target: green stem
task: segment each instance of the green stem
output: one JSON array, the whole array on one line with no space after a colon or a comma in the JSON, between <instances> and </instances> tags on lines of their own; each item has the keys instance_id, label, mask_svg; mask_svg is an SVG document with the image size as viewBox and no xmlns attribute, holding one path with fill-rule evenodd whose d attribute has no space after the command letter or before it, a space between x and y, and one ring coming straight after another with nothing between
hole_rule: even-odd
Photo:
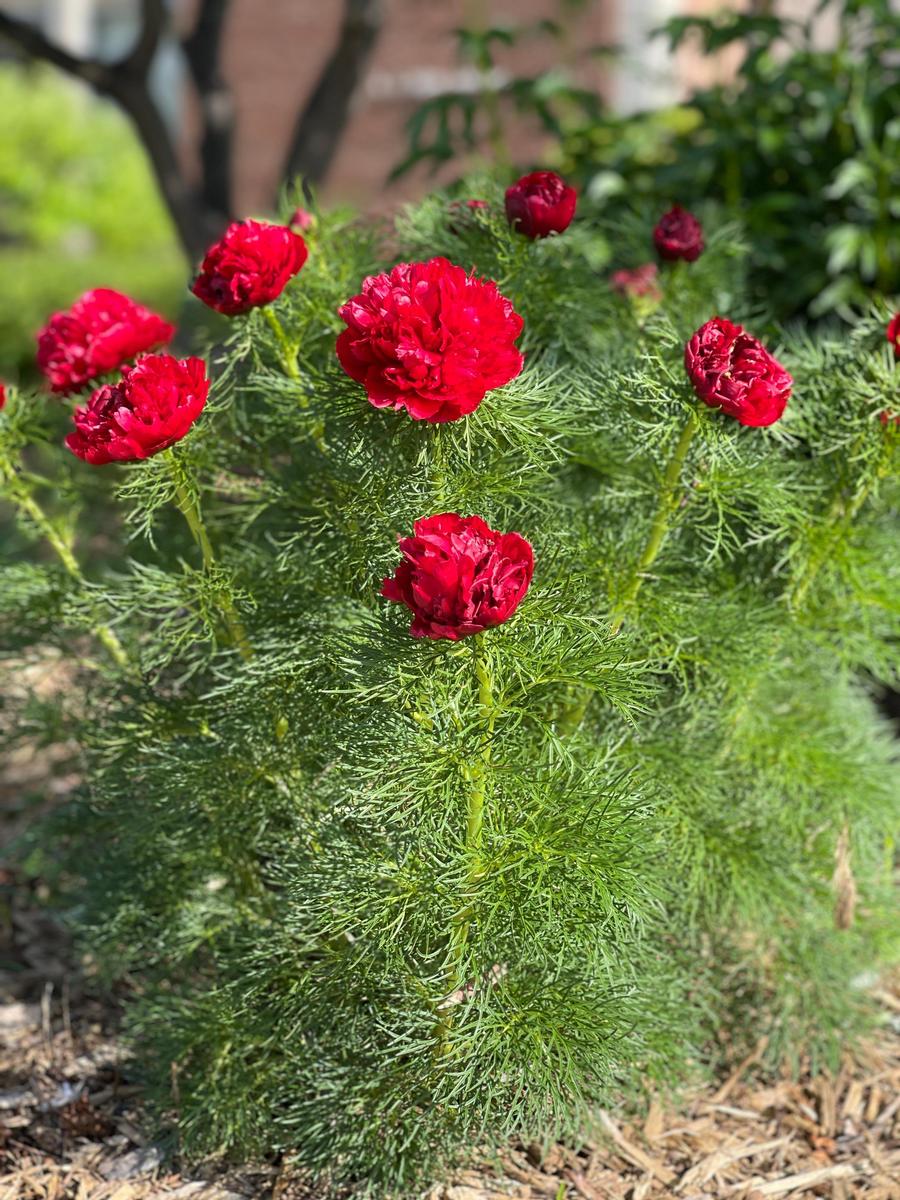
<instances>
[{"instance_id":1,"label":"green stem","mask_svg":"<svg viewBox=\"0 0 900 1200\"><path fill-rule=\"evenodd\" d=\"M275 335L280 351L279 356L286 375L296 383L300 383L302 378L297 362L297 344L291 341L271 306L265 306L261 310L265 318ZM324 425L318 421L311 431L311 435L319 451L324 455L329 452L324 435ZM299 401L300 408L309 408L309 398L301 393Z\"/></svg>"},{"instance_id":2,"label":"green stem","mask_svg":"<svg viewBox=\"0 0 900 1200\"><path fill-rule=\"evenodd\" d=\"M289 339L280 321L270 306L265 306L261 310L266 320L274 333L279 346L281 360L286 374L295 381L300 382L301 376L296 360L297 348Z\"/></svg>"},{"instance_id":3,"label":"green stem","mask_svg":"<svg viewBox=\"0 0 900 1200\"><path fill-rule=\"evenodd\" d=\"M500 97L496 87L492 84L490 76L492 63L489 52L484 46L483 57L480 53L475 63L479 76L479 100L487 116L488 132L488 139L494 158L494 167L504 169L510 165L510 156L504 133ZM482 34L486 31L487 19L484 5L481 0L466 0L463 6L463 27L475 34Z\"/></svg>"},{"instance_id":4,"label":"green stem","mask_svg":"<svg viewBox=\"0 0 900 1200\"><path fill-rule=\"evenodd\" d=\"M469 766L467 773L468 784L466 810L465 850L467 861L464 890L459 909L453 918L450 939L445 995L439 1007L439 1019L436 1029L439 1056L449 1052L452 1023L451 1011L457 1000L455 995L466 983L466 955L473 918L473 892L484 873L482 854L484 812L491 766L492 745L496 714L489 661L476 641L474 667L478 691L478 712L483 732L478 756Z\"/></svg>"},{"instance_id":5,"label":"green stem","mask_svg":"<svg viewBox=\"0 0 900 1200\"><path fill-rule=\"evenodd\" d=\"M647 542L612 615L611 632L616 636L620 631L625 619L641 588L646 573L654 563L670 530L671 519L678 507L681 475L687 454L698 425L698 415L693 411L682 431L665 472L659 492L656 512Z\"/></svg>"},{"instance_id":6,"label":"green stem","mask_svg":"<svg viewBox=\"0 0 900 1200\"><path fill-rule=\"evenodd\" d=\"M201 552L204 570L210 573L216 566L215 554L204 524L198 502L191 492L185 480L180 464L171 455L169 460L175 488L176 504L184 517L194 539ZM218 604L232 641L246 662L253 658L253 651L242 622L229 595L225 593L218 593Z\"/></svg>"},{"instance_id":7,"label":"green stem","mask_svg":"<svg viewBox=\"0 0 900 1200\"><path fill-rule=\"evenodd\" d=\"M8 463L3 463L0 473L6 484L7 493L20 511L27 516L56 553L69 575L82 589L87 590L87 581L70 546L36 500L24 481ZM107 623L94 624L92 631L119 667L131 671L132 665L118 637Z\"/></svg>"},{"instance_id":8,"label":"green stem","mask_svg":"<svg viewBox=\"0 0 900 1200\"><path fill-rule=\"evenodd\" d=\"M436 511L443 511L446 503L446 469L444 447L440 425L436 425L433 430L431 463L432 467L432 475L435 498Z\"/></svg>"}]
</instances>

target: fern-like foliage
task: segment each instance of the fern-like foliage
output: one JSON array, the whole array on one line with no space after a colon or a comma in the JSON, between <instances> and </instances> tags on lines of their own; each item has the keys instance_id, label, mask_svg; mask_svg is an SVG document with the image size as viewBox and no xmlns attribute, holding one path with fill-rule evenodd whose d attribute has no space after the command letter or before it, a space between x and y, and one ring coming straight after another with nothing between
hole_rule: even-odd
<instances>
[{"instance_id":1,"label":"fern-like foliage","mask_svg":"<svg viewBox=\"0 0 900 1200\"><path fill-rule=\"evenodd\" d=\"M833 1055L866 1005L856 977L898 951L890 914L897 777L892 737L872 698L876 687L898 683L897 426L878 417L897 408L898 371L882 334L890 311L879 303L851 330L776 329L743 302L744 246L738 230L708 222L708 252L663 276L664 299L654 313L614 294L595 268L597 230L576 224L564 236L533 243L508 231L497 184L481 178L470 185L489 207L460 213L440 194L403 213L386 240L346 214L317 215L306 268L273 307L298 349L298 377L285 373L280 343L260 312L238 320L210 351L212 400L188 437L163 456L98 473L53 449L59 425L42 398L15 394L0 418L4 494L22 513L22 540L0 575L3 651L11 664L48 643L74 656L93 700L77 726L86 784L53 827L85 881L75 916L102 967L135 982L126 1017L161 1112L174 1116L187 1151L290 1152L324 1180L381 1193L412 1188L440 1164L510 1136L576 1135L598 1104L636 1102L648 1080L667 1087L720 1062L722 1029L733 1049L767 1032L772 1056ZM495 280L525 318L523 373L461 421L435 427L371 407L336 362L337 309L374 269L438 253ZM482 515L494 528L519 530L535 547L536 579L507 624L459 644L410 639L405 615L378 594L415 519L443 511ZM697 403L682 366L684 338L716 311L753 324L795 376L787 416L771 429L748 429ZM34 550L47 533L22 506L25 487L66 546L104 510L86 570L76 576ZM216 559L203 563L175 506L179 485L199 507ZM638 219L615 234L624 266L646 258L649 228ZM474 779L486 793L477 865L465 828ZM693 425L671 496L663 486L686 423ZM103 666L104 628L123 645L128 664ZM835 853L851 876L855 897L834 895ZM640 566L661 512L665 528L650 570ZM234 639L236 613L252 653Z\"/></svg>"}]
</instances>

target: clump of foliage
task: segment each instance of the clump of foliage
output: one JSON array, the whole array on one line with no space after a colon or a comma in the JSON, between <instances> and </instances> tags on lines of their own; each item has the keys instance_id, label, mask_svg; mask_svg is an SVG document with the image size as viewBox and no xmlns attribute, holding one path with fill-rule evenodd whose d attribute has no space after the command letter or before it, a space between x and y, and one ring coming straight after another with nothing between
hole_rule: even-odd
<instances>
[{"instance_id":1,"label":"clump of foliage","mask_svg":"<svg viewBox=\"0 0 900 1200\"><path fill-rule=\"evenodd\" d=\"M557 158L568 177L581 187L614 236L620 219L641 202L654 215L676 202L690 208L714 201L744 224L754 248L750 281L753 295L782 320L801 314L817 317L836 312L849 320L853 308L866 303L872 291L892 290L899 273L900 124L894 99L900 88L900 15L889 0L823 0L805 19L724 9L713 16L676 16L659 29L673 52L688 43L710 57L734 47L743 54L734 79L694 91L682 105L625 115L615 113L595 92L574 86L564 68L492 85L500 48L538 34L564 37L565 22L544 23L538 28L462 30L461 55L479 64L486 82L480 93L440 95L422 105L408 123L409 151L398 172L424 161L436 166L472 153L488 142L495 160L506 161L505 131L514 112L527 114L558 147ZM568 61L563 40L560 62Z\"/></svg>"},{"instance_id":2,"label":"clump of foliage","mask_svg":"<svg viewBox=\"0 0 900 1200\"><path fill-rule=\"evenodd\" d=\"M523 25L467 25L456 30L457 55L462 66L475 71L480 85L475 89L442 92L418 105L406 123L407 153L392 171L393 179L423 164L434 170L456 159L479 154L487 144L496 166L508 165L510 156L510 117L526 120L551 140L562 141L568 128L589 126L602 119L604 106L597 92L572 82L570 68L579 55L575 22L580 11L589 6L592 0L560 0L557 17ZM517 46L532 46L543 42L551 65L534 74L508 76L504 69L504 51ZM604 47L591 48L594 55L610 54Z\"/></svg>"},{"instance_id":3,"label":"clump of foliage","mask_svg":"<svg viewBox=\"0 0 900 1200\"><path fill-rule=\"evenodd\" d=\"M713 199L740 216L755 249L751 285L783 318L806 311L816 317L836 310L846 316L874 290L893 289L900 267L897 196L900 191L900 122L893 99L900 87L900 15L888 0L825 0L806 18L729 12L673 18L663 28L672 52L689 42L709 56L736 46L744 52L734 80L698 90L679 108L570 127L565 140L565 163L609 213L642 197L655 207L676 200L688 206ZM829 40L822 16L834 15L838 27L835 40Z\"/></svg>"},{"instance_id":4,"label":"clump of foliage","mask_svg":"<svg viewBox=\"0 0 900 1200\"><path fill-rule=\"evenodd\" d=\"M401 215L389 251L406 262L442 255L493 280L523 318L524 371L463 418L435 425L372 406L335 359L339 306L393 261L364 224L320 214L308 235L309 260L275 302L236 318L226 342L210 349L211 398L185 438L143 462L109 467L127 537L87 581L77 563L73 505L52 509L57 467L33 477L28 447L58 437L59 411L38 394L13 393L0 417L0 480L28 535L57 541L61 565L23 554L0 573L0 645L13 662L48 643L79 659L90 703L64 726L82 745L86 784L53 833L86 881L73 914L104 971L131 981L126 1018L153 1093L190 1153L287 1151L321 1180L382 1194L409 1190L448 1159L516 1137L578 1136L599 1104L639 1103L646 1085L668 1087L769 1035L771 1061L802 1052L833 1059L867 1012L857 976L898 952L890 879L897 783L895 743L871 693L898 676L897 371L880 307L859 317L851 329L775 331L750 299L746 249L735 226L707 229L704 255L660 271L661 302L617 296L593 267L588 223L533 242L508 229L498 185L479 179L469 189L487 205L464 211L437 194ZM410 638L408 613L378 596L416 519L451 511L521 533L534 546L535 580L507 622L459 642ZM795 380L785 417L767 429L750 428L699 402L684 372L684 342L715 312L764 332ZM617 266L641 263L651 230L637 220L621 230ZM92 487L95 469L54 458L72 496ZM37 705L18 733L48 719Z\"/></svg>"},{"instance_id":5,"label":"clump of foliage","mask_svg":"<svg viewBox=\"0 0 900 1200\"><path fill-rule=\"evenodd\" d=\"M50 70L6 64L0 68L0 105L4 113L4 134L0 148L0 262L5 280L0 308L0 373L7 380L32 369L35 333L52 310L66 307L79 293L100 284L130 292L171 314L180 302L185 268L150 171L125 119L109 106L95 101L82 85L57 78Z\"/></svg>"}]
</instances>

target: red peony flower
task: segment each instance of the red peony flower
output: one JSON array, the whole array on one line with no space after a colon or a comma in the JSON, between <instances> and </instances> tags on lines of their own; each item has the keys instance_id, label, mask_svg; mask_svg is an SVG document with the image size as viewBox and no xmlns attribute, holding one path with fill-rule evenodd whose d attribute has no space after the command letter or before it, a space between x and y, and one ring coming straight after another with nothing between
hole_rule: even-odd
<instances>
[{"instance_id":1,"label":"red peony flower","mask_svg":"<svg viewBox=\"0 0 900 1200\"><path fill-rule=\"evenodd\" d=\"M638 298L646 297L657 301L663 297L657 282L658 269L655 263L648 263L633 269L621 269L614 272L609 280L613 290L620 294Z\"/></svg>"},{"instance_id":2,"label":"red peony flower","mask_svg":"<svg viewBox=\"0 0 900 1200\"><path fill-rule=\"evenodd\" d=\"M414 615L410 630L412 636L456 641L505 622L515 611L529 588L533 573L533 553L531 545L517 533L500 533L490 529L480 516L464 518L454 513L445 513L415 521L413 537L398 539L403 559L392 576L384 579L381 596L406 605Z\"/></svg>"},{"instance_id":3,"label":"red peony flower","mask_svg":"<svg viewBox=\"0 0 900 1200\"><path fill-rule=\"evenodd\" d=\"M900 359L900 311L892 317L886 328L886 335L888 342L892 345L894 354L896 358Z\"/></svg>"},{"instance_id":4,"label":"red peony flower","mask_svg":"<svg viewBox=\"0 0 900 1200\"><path fill-rule=\"evenodd\" d=\"M249 220L231 223L221 239L208 250L191 289L196 296L213 309L230 316L246 313L253 308L269 304L280 295L289 281L304 266L308 253L304 239L287 226Z\"/></svg>"},{"instance_id":5,"label":"red peony flower","mask_svg":"<svg viewBox=\"0 0 900 1200\"><path fill-rule=\"evenodd\" d=\"M559 175L551 171L539 171L524 176L506 190L505 197L506 214L511 226L519 233L531 239L545 238L552 233L561 233L570 225L575 212L577 197L575 189L567 185Z\"/></svg>"},{"instance_id":6,"label":"red peony flower","mask_svg":"<svg viewBox=\"0 0 900 1200\"><path fill-rule=\"evenodd\" d=\"M3 382L0 382L0 411L4 408L7 399L6 386Z\"/></svg>"},{"instance_id":7,"label":"red peony flower","mask_svg":"<svg viewBox=\"0 0 900 1200\"><path fill-rule=\"evenodd\" d=\"M313 213L302 207L296 207L287 224L289 228L296 229L303 233L309 230L315 223L316 218Z\"/></svg>"},{"instance_id":8,"label":"red peony flower","mask_svg":"<svg viewBox=\"0 0 900 1200\"><path fill-rule=\"evenodd\" d=\"M73 417L76 429L66 437L66 444L73 453L93 465L146 459L166 449L184 437L205 406L209 389L204 361L194 357L180 361L169 355L144 356L134 367L124 367L120 383L102 387L94 392L86 406L76 408Z\"/></svg>"},{"instance_id":9,"label":"red peony flower","mask_svg":"<svg viewBox=\"0 0 900 1200\"><path fill-rule=\"evenodd\" d=\"M405 409L413 419L443 424L475 411L488 391L506 384L520 373L524 359L514 344L524 323L493 282L480 279L440 257L429 261L395 266L390 272L365 279L362 291L338 310L348 327L337 339L336 353L347 375L365 386L370 403L379 408Z\"/></svg>"},{"instance_id":10,"label":"red peony flower","mask_svg":"<svg viewBox=\"0 0 900 1200\"><path fill-rule=\"evenodd\" d=\"M174 327L161 317L116 290L101 288L86 292L67 311L55 313L38 335L37 363L54 392L64 394L79 390L84 384L100 375L118 370L138 355L167 343L175 333Z\"/></svg>"},{"instance_id":11,"label":"red peony flower","mask_svg":"<svg viewBox=\"0 0 900 1200\"><path fill-rule=\"evenodd\" d=\"M661 217L653 232L654 245L661 258L672 261L682 259L688 262L694 262L704 250L703 229L696 217L676 204L672 209Z\"/></svg>"},{"instance_id":12,"label":"red peony flower","mask_svg":"<svg viewBox=\"0 0 900 1200\"><path fill-rule=\"evenodd\" d=\"M793 381L789 373L769 352L759 340L725 318L714 317L699 329L685 346L685 368L693 386L699 397L709 406L719 408L745 426L761 427L771 425L782 416L789 398Z\"/></svg>"}]
</instances>

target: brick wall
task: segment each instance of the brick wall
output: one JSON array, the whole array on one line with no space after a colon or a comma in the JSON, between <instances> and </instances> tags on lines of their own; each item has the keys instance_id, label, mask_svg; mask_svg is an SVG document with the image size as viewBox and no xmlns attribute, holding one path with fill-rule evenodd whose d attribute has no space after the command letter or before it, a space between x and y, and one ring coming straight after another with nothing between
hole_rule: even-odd
<instances>
[{"instance_id":1,"label":"brick wall","mask_svg":"<svg viewBox=\"0 0 900 1200\"><path fill-rule=\"evenodd\" d=\"M241 212L265 211L271 206L292 125L336 39L343 0L233 0L225 37L224 70L233 92L237 113L236 155L237 177L236 209ZM416 106L416 98L435 85L443 91L459 69L452 30L465 23L465 0L384 0L386 13L383 30L323 193L330 200L346 200L369 207L392 203L423 191L424 171L386 188L387 173L405 152L404 121ZM586 52L588 47L614 38L613 3L600 0L574 19L568 51L544 36L498 54L501 69L515 75L545 70L561 54L568 54L577 78L594 87L602 87L602 66ZM519 25L558 15L562 7L557 0L491 0L480 5L494 25ZM527 123L516 122L511 139L515 161L540 161L542 138ZM177 15L180 23L190 25L192 4L187 0Z\"/></svg>"}]
</instances>

